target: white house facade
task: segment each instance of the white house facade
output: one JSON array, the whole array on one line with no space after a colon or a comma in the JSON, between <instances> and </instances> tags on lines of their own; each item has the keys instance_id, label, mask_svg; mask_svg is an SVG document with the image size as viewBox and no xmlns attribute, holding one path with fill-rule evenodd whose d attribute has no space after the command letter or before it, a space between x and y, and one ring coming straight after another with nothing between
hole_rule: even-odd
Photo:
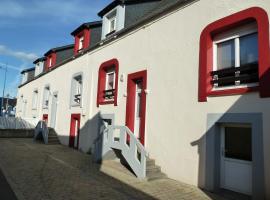
<instances>
[{"instance_id":1,"label":"white house facade","mask_svg":"<svg viewBox=\"0 0 270 200\"><path fill-rule=\"evenodd\" d=\"M18 117L35 118L47 121L48 126L54 128L62 144L90 153L94 151L95 143L100 132L101 121L107 121L110 125L127 126L141 143L149 154L169 177L211 191L218 191L220 188L249 195L254 199L270 199L270 122L270 50L269 24L270 4L265 0L172 0L139 2L133 1L114 1L98 14L103 21L83 24L71 34L75 37L75 44L50 50L45 55L46 59L39 60L46 63L42 73L39 68L34 79L21 83L18 92ZM136 13L138 18L131 19L130 15Z\"/></svg>"}]
</instances>

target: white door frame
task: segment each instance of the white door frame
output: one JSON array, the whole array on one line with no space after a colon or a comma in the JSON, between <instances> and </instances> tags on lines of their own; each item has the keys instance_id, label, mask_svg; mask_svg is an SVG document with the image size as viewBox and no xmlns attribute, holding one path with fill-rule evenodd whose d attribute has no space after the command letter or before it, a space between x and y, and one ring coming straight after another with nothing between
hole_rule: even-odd
<instances>
[{"instance_id":1,"label":"white door frame","mask_svg":"<svg viewBox=\"0 0 270 200\"><path fill-rule=\"evenodd\" d=\"M249 195L252 195L252 161L247 161L238 159L228 158L225 157L225 128L228 127L235 127L246 128L250 128L252 129L251 125L245 124L223 124L219 127L221 128L220 134L221 132L220 140L221 138L220 145L220 187L226 189L237 192ZM251 180L246 184L250 184L251 191L246 191L240 190L231 186L226 184L225 177L226 164L228 164L229 163L234 163L239 166L245 167L245 164L249 172L249 168L251 168L251 172L250 172ZM248 181L250 178L248 177L246 177Z\"/></svg>"}]
</instances>

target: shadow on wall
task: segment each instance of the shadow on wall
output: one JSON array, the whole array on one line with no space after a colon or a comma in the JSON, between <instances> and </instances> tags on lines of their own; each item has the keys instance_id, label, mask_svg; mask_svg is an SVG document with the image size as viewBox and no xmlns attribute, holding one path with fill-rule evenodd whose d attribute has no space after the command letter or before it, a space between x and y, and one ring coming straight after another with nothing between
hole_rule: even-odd
<instances>
[{"instance_id":1,"label":"shadow on wall","mask_svg":"<svg viewBox=\"0 0 270 200\"><path fill-rule=\"evenodd\" d=\"M92 182L88 189L88 194L90 194L92 199L102 199L105 197L109 197L112 199L145 199L154 200L155 198L150 195L143 192L125 183L124 182L106 174L101 170L102 165L96 163L96 161L101 161L103 154L103 136L102 132L107 124L112 124L114 120L106 119L99 112L91 119L89 119L81 129L80 132L80 146L88 147L88 154L92 155L85 155L86 162L83 161L78 164L74 164L78 161L79 157L75 152L68 156L74 156L74 163L68 163L71 165L76 165L75 168L78 167L84 171L91 171L91 177L85 181L88 182ZM70 162L67 160L65 160L65 154L71 151L67 148L66 151L61 150L59 157L64 163ZM70 137L64 136L59 136L60 141L68 141ZM99 187L106 187L106 189L100 189L99 196L92 196L96 194ZM54 170L57 170L57 167L55 166ZM89 149L89 144L92 146ZM61 171L64 169L58 169ZM91 186L95 185L95 187ZM133 176L132 174L129 175ZM91 168L91 170L88 169Z\"/></svg>"},{"instance_id":2,"label":"shadow on wall","mask_svg":"<svg viewBox=\"0 0 270 200\"><path fill-rule=\"evenodd\" d=\"M265 160L268 167L269 165L269 160L266 155L264 155L264 144L270 143L270 137L263 132L263 125L268 126L263 123L263 115L265 119L270 118L270 106L266 106L266 102L270 102L268 98L260 99L258 91L255 97L254 94L244 94L224 113L207 113L207 129L201 138L195 141L191 142L191 146L198 148L199 159L198 184L199 187L215 193L222 193L223 191L220 186L221 172L221 161L222 157L221 142L221 127L227 124L243 124L251 126L252 131L251 135L252 167L252 175L251 173L252 181L252 199L265 199L266 188L265 187L265 177L269 177L268 171L264 171ZM225 97L213 97L217 103L219 98L227 98ZM211 102L204 102L204 104L211 104ZM229 179L234 177L225 177Z\"/></svg>"}]
</instances>

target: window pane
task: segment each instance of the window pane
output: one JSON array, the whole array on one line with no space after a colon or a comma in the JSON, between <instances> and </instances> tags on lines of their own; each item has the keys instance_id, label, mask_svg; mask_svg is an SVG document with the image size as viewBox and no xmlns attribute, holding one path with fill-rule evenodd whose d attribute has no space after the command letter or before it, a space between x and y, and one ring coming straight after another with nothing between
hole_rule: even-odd
<instances>
[{"instance_id":1,"label":"window pane","mask_svg":"<svg viewBox=\"0 0 270 200\"><path fill-rule=\"evenodd\" d=\"M247 127L226 127L225 130L225 157L230 158L243 160L252 161L252 143L251 128Z\"/></svg>"},{"instance_id":2,"label":"window pane","mask_svg":"<svg viewBox=\"0 0 270 200\"><path fill-rule=\"evenodd\" d=\"M227 41L217 44L217 68L218 70L226 68L233 67L235 66L235 45L234 40L231 40Z\"/></svg>"},{"instance_id":3,"label":"window pane","mask_svg":"<svg viewBox=\"0 0 270 200\"><path fill-rule=\"evenodd\" d=\"M243 65L256 62L258 61L258 34L256 33L248 35L241 37L240 38L240 61L241 65Z\"/></svg>"},{"instance_id":4,"label":"window pane","mask_svg":"<svg viewBox=\"0 0 270 200\"><path fill-rule=\"evenodd\" d=\"M111 73L107 74L108 81L107 82L108 86L107 84L107 90L115 89L114 88L114 73Z\"/></svg>"}]
</instances>

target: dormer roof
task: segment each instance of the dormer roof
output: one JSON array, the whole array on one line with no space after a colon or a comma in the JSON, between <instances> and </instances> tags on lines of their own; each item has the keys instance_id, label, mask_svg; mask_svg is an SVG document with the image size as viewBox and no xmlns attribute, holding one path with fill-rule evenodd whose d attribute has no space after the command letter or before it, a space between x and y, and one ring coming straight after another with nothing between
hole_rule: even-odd
<instances>
[{"instance_id":1,"label":"dormer roof","mask_svg":"<svg viewBox=\"0 0 270 200\"><path fill-rule=\"evenodd\" d=\"M74 36L79 33L84 29L87 28L87 29L97 27L102 26L102 21L93 21L95 22L90 22L84 23L82 24L71 33L72 36Z\"/></svg>"},{"instance_id":2,"label":"dormer roof","mask_svg":"<svg viewBox=\"0 0 270 200\"><path fill-rule=\"evenodd\" d=\"M33 62L33 64L37 64L39 62L47 60L46 59L46 57L42 57L37 59Z\"/></svg>"},{"instance_id":3,"label":"dormer roof","mask_svg":"<svg viewBox=\"0 0 270 200\"><path fill-rule=\"evenodd\" d=\"M115 8L116 6L124 4L124 5L127 4L145 3L146 2L160 1L162 0L114 0L114 1L101 10L98 14L99 17L102 17L111 10Z\"/></svg>"},{"instance_id":4,"label":"dormer roof","mask_svg":"<svg viewBox=\"0 0 270 200\"><path fill-rule=\"evenodd\" d=\"M34 71L35 69L35 67L33 67L31 68L25 69L21 71L21 74L23 74L27 72Z\"/></svg>"},{"instance_id":5,"label":"dormer roof","mask_svg":"<svg viewBox=\"0 0 270 200\"><path fill-rule=\"evenodd\" d=\"M62 47L56 47L51 49L44 54L44 56L47 56L52 53L64 50L74 48L74 44L69 44L71 45L60 46Z\"/></svg>"}]
</instances>

